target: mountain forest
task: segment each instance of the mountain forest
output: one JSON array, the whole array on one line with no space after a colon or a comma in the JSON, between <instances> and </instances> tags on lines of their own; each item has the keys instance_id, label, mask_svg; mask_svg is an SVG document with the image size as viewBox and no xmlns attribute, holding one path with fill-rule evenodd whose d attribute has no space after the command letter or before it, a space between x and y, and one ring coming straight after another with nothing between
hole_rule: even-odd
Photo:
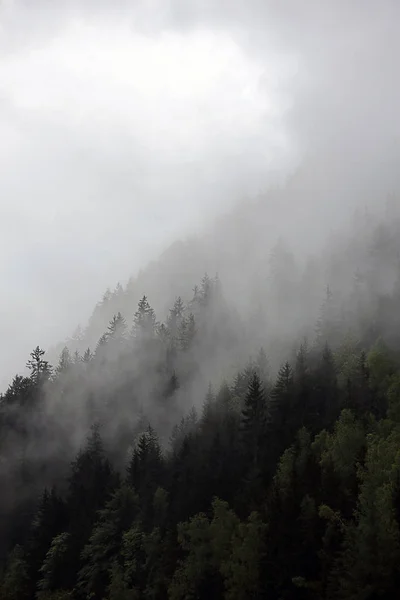
<instances>
[{"instance_id":1,"label":"mountain forest","mask_svg":"<svg viewBox=\"0 0 400 600\"><path fill-rule=\"evenodd\" d=\"M327 599L371 600L397 598L400 584L400 212L393 198L377 211L361 208L349 220L348 227L327 236L319 250L307 255L290 246L290 238L276 237L259 204L221 220L207 238L177 243L138 277L105 293L87 324L58 348L46 351L38 344L0 398L0 600L278 600Z\"/></svg>"}]
</instances>

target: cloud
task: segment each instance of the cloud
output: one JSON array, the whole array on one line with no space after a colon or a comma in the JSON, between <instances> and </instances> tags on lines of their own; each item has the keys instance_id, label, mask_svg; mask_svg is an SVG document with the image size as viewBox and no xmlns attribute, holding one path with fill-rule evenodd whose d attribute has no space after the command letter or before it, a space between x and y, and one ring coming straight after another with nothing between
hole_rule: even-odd
<instances>
[{"instance_id":1,"label":"cloud","mask_svg":"<svg viewBox=\"0 0 400 600\"><path fill-rule=\"evenodd\" d=\"M106 5L86 6L86 11L60 4L58 12L45 2L37 3L35 12L30 4L11 2L2 5L3 52L0 64L0 137L2 218L0 226L3 259L0 268L0 277L7 292L1 299L3 345L1 355L3 383L21 366L33 344L48 345L67 335L79 320L84 320L106 286L127 278L182 232L187 233L235 199L263 188L269 174L286 161L291 146L281 122L288 105L278 92L278 76L266 78L265 63L250 60L230 32L210 25L186 29L161 23L157 31L146 26L157 11L107 12Z\"/></svg>"},{"instance_id":2,"label":"cloud","mask_svg":"<svg viewBox=\"0 0 400 600\"><path fill-rule=\"evenodd\" d=\"M175 237L189 233L240 198L256 194L278 177L291 172L302 156L303 164L295 181L286 216L288 228L309 239L316 230L322 239L327 228L346 219L351 205L381 201L385 194L399 188L400 87L397 74L399 5L396 0L369 1L317 0L278 2L266 0L203 0L93 1L4 0L0 6L0 195L2 204L0 280L5 290L0 303L2 340L0 381L4 382L22 364L33 344L48 345L67 335L78 321L83 321L105 287L125 278L159 253Z\"/></svg>"}]
</instances>

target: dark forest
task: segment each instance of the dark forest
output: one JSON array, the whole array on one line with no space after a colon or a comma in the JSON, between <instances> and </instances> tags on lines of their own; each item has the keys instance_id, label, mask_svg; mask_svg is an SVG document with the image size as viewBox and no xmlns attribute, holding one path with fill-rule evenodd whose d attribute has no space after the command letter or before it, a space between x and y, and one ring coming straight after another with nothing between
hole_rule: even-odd
<instances>
[{"instance_id":1,"label":"dark forest","mask_svg":"<svg viewBox=\"0 0 400 600\"><path fill-rule=\"evenodd\" d=\"M178 294L161 322L145 295L133 306L135 281L105 294L86 329L67 342L54 365L38 345L27 359L27 373L16 376L0 399L1 494L0 498L1 598L5 600L39 600L90 599L102 600L165 599L368 599L397 597L400 577L400 219L393 199L382 213L357 212L344 244L301 265L284 241L280 240L258 271L260 307L245 313L235 308L235 298L225 291L223 277L204 275L185 300ZM109 322L94 347L85 347L95 323ZM273 320L288 325L279 336Z\"/></svg>"}]
</instances>

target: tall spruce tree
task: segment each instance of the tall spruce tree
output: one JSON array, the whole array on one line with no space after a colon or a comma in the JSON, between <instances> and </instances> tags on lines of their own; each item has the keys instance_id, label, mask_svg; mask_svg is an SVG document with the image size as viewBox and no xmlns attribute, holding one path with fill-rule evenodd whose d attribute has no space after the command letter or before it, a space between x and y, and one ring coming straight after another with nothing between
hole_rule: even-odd
<instances>
[{"instance_id":1,"label":"tall spruce tree","mask_svg":"<svg viewBox=\"0 0 400 600\"><path fill-rule=\"evenodd\" d=\"M262 456L261 451L266 433L266 402L265 393L258 374L254 372L249 384L248 390L245 398L241 416L241 423L243 439L245 451L248 456L250 461L254 466L258 466Z\"/></svg>"}]
</instances>

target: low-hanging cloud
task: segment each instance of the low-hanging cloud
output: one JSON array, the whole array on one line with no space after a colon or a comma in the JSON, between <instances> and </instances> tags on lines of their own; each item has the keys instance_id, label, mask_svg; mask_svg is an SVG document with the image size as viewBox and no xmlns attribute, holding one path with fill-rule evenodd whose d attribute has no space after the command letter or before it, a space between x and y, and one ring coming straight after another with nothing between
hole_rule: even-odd
<instances>
[{"instance_id":1,"label":"low-hanging cloud","mask_svg":"<svg viewBox=\"0 0 400 600\"><path fill-rule=\"evenodd\" d=\"M46 2L4 1L0 9L0 138L2 217L0 227L2 250L0 277L5 290L0 304L2 340L0 380L4 383L21 365L33 344L49 345L68 334L79 319L83 321L105 287L126 278L176 237L195 230L209 218L235 201L263 190L279 174L291 173L301 155L309 157L300 174L295 215L305 223L313 215L312 227L324 228L323 220L343 218L352 202L367 201L398 186L399 122L397 116L400 88L396 78L398 5L395 1L278 3L261 1L172 2Z\"/></svg>"},{"instance_id":2,"label":"low-hanging cloud","mask_svg":"<svg viewBox=\"0 0 400 600\"><path fill-rule=\"evenodd\" d=\"M65 22L52 34L45 29L42 37L33 35L30 43L15 44L0 62L1 146L3 173L0 186L4 205L1 236L6 257L0 277L6 282L10 294L2 299L3 337L14 344L3 358L4 377L8 378L36 340L45 345L68 333L78 320L83 318L106 286L126 277L158 253L162 247L180 233L191 228L232 198L263 186L266 164L271 170L285 154L285 137L276 123L283 109L263 88L263 66L250 61L229 33L200 29L194 32L162 31L155 35L145 35L120 18L107 22L103 16L65 13ZM43 19L53 18L42 6Z\"/></svg>"}]
</instances>

